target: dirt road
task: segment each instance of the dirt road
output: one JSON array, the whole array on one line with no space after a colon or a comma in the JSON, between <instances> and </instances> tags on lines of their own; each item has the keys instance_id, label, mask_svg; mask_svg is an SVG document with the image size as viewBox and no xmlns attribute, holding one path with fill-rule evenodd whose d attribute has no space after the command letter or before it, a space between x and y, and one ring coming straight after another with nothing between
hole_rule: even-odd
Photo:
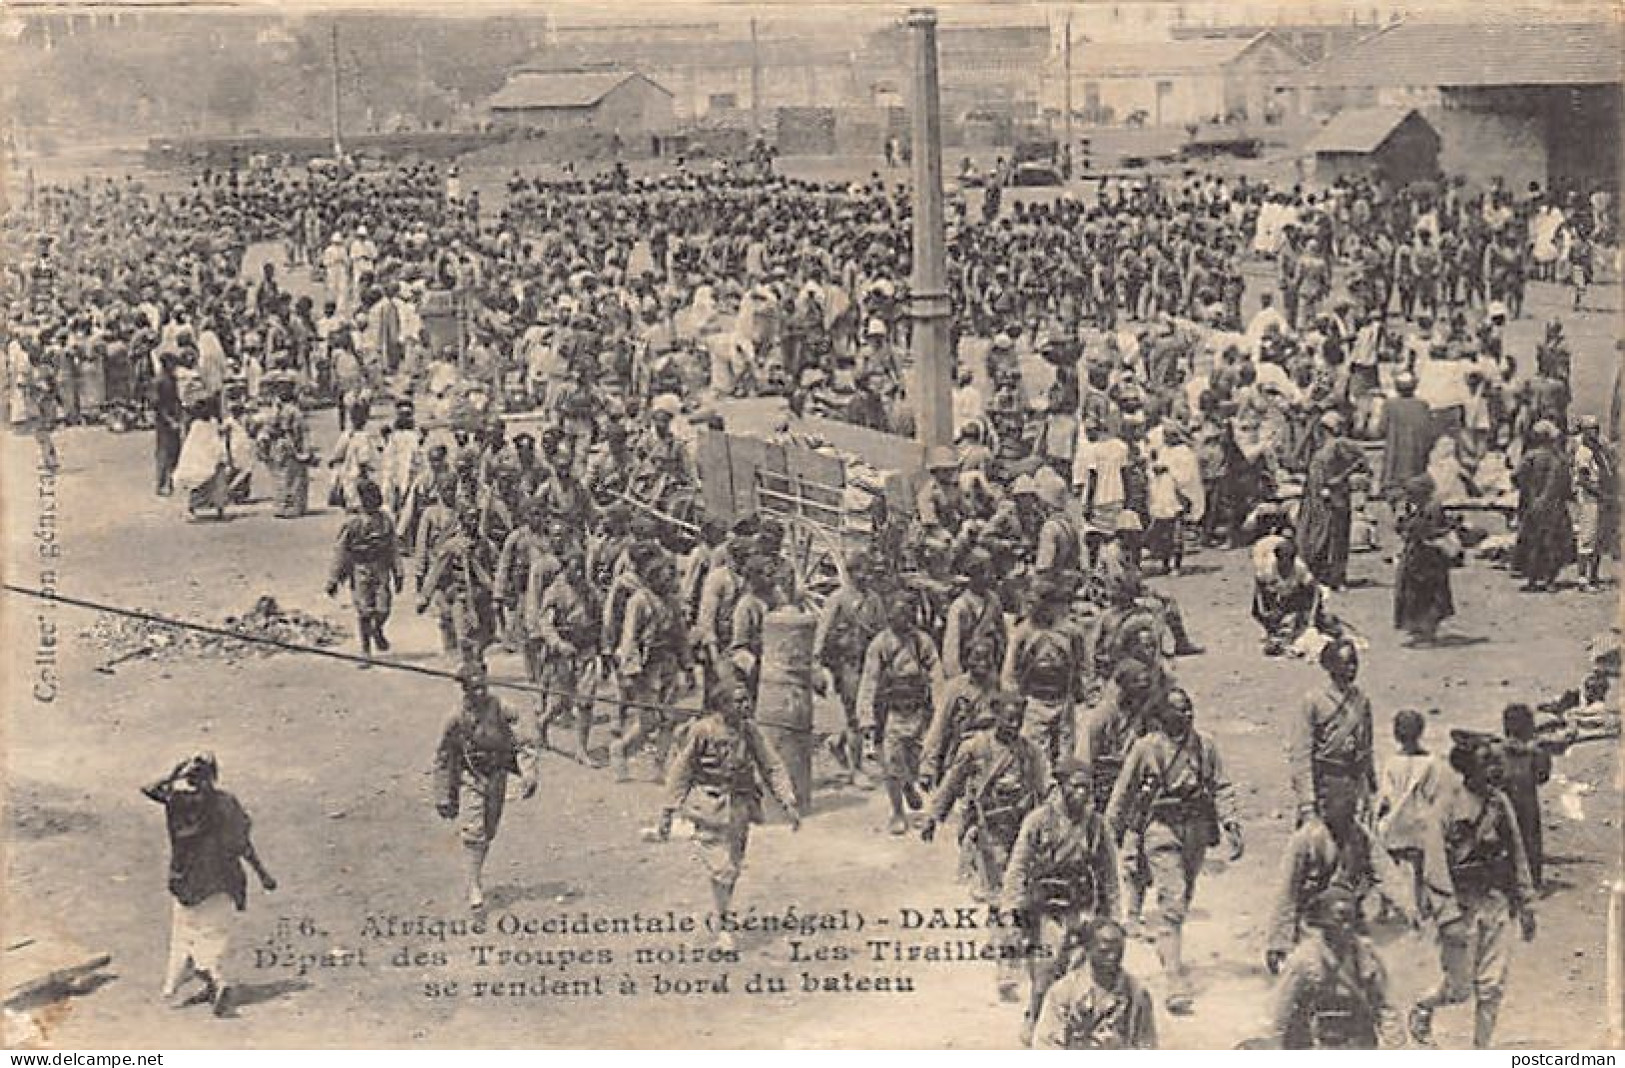
<instances>
[{"instance_id":1,"label":"dirt road","mask_svg":"<svg viewBox=\"0 0 1625 1068\"><path fill-rule=\"evenodd\" d=\"M451 684L291 655L127 662L110 675L93 670L107 655L76 636L94 621L87 613L7 598L7 632L8 931L41 932L113 955L113 982L29 1021L15 1020L12 1038L68 1047L345 1044L999 1047L1015 1043L1018 1009L995 1001L992 964L873 961L868 938L922 946L988 938L985 930L908 930L909 913L965 905L949 834L930 845L888 837L880 795L826 790L799 836L777 824L758 830L737 905L747 915L862 913L866 928L797 938L820 961L793 960L789 937L758 932L741 936L738 961L692 960L686 949L710 944L706 933L648 936L503 933L391 937L388 921L468 918L460 902L457 843L428 801L428 769L439 726L458 698ZM261 594L350 625L347 608L322 596L337 513L280 522L262 499L220 523L186 523L181 503L151 495L151 436L79 428L57 436L64 466L53 486L42 485L30 437L4 438L7 580L37 586L43 567L61 591L213 622L246 609ZM1249 851L1237 865L1209 864L1187 935L1199 1000L1193 1017L1159 1020L1166 1046L1227 1047L1256 1032L1270 986L1262 965L1265 914L1290 816L1282 743L1284 724L1319 673L1303 661L1263 659L1247 609L1250 584L1244 554L1202 552L1184 577L1156 583L1179 598L1207 654L1176 665L1240 787ZM1430 710L1428 740L1442 749L1450 726L1495 727L1507 701L1544 699L1578 683L1588 661L1583 643L1609 625L1613 594L1521 595L1508 575L1475 563L1454 575L1458 613L1445 648L1404 650L1389 627L1391 565L1365 554L1337 608L1369 642L1365 674L1385 748L1389 718L1400 706ZM660 807L661 791L547 756L537 799L512 802L489 868L492 924L577 916L702 915L709 906L703 876L684 844L646 845L639 838ZM1621 845L1614 751L1602 743L1563 757L1545 802L1553 894L1541 904L1539 940L1518 949L1500 1035L1508 1046L1580 1048L1601 1042L1606 891ZM238 1017L217 1022L202 1009L168 1010L157 999L168 929L163 816L137 790L195 749L210 748L255 820L255 839L282 886L272 896L253 891L233 965L246 984ZM1412 997L1435 973L1427 947L1411 936L1389 938L1386 952L1400 999ZM1583 382L1609 381L1609 318L1569 319ZM435 663L436 634L403 600L390 629L399 661ZM801 974L913 981L912 992L809 993ZM726 972L728 992L646 996L659 980L716 981ZM556 956L507 966L477 963L481 944ZM1470 1020L1463 1011L1439 1016L1440 1042L1464 1045ZM476 983L530 981L522 996L473 995ZM1132 946L1129 967L1157 987L1150 947ZM558 951L610 953L612 965L558 964ZM787 982L783 994L746 990L755 975ZM324 445L333 437L332 413L313 414ZM427 997L426 985L456 982L458 996ZM1581 386L1579 406L1596 411L1601 391ZM639 963L639 947L664 953ZM641 996L619 992L630 976Z\"/></svg>"}]
</instances>

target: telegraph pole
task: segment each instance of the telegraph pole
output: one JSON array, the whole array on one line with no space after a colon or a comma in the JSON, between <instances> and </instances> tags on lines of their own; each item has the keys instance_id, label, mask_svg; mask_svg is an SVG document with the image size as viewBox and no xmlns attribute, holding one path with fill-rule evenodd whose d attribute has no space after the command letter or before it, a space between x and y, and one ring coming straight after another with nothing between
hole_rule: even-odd
<instances>
[{"instance_id":1,"label":"telegraph pole","mask_svg":"<svg viewBox=\"0 0 1625 1068\"><path fill-rule=\"evenodd\" d=\"M750 21L751 51L750 91L751 95L751 125L753 135L757 137L761 135L760 97L761 93L761 66L757 22L753 17Z\"/></svg>"},{"instance_id":2,"label":"telegraph pole","mask_svg":"<svg viewBox=\"0 0 1625 1068\"><path fill-rule=\"evenodd\" d=\"M1074 144L1073 129L1073 90L1072 17L1069 9L1064 24L1064 113L1064 138L1062 158L1067 164L1070 172Z\"/></svg>"},{"instance_id":3,"label":"telegraph pole","mask_svg":"<svg viewBox=\"0 0 1625 1068\"><path fill-rule=\"evenodd\" d=\"M914 72L912 102L913 234L910 312L912 320L913 391L917 438L927 448L952 445L951 375L954 355L950 350L950 305L946 287L945 226L942 180L940 103L936 39L937 14L933 8L914 8L909 12L908 23L914 37Z\"/></svg>"},{"instance_id":4,"label":"telegraph pole","mask_svg":"<svg viewBox=\"0 0 1625 1068\"><path fill-rule=\"evenodd\" d=\"M339 30L336 18L331 27L332 103L332 132L333 152L335 161L341 159L343 154L341 130L341 110L339 52Z\"/></svg>"}]
</instances>

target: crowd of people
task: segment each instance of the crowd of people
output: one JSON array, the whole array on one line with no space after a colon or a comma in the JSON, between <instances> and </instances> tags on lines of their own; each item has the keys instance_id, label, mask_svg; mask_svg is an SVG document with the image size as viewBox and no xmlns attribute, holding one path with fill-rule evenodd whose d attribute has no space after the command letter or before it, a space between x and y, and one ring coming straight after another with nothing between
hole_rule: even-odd
<instances>
[{"instance_id":1,"label":"crowd of people","mask_svg":"<svg viewBox=\"0 0 1625 1068\"><path fill-rule=\"evenodd\" d=\"M1550 225L1556 199L1446 183L1393 192L1356 182L1315 194L1218 177L1103 184L1096 196L949 211L955 445L932 448L913 499L876 499L866 548L833 562L835 589L790 565L786 519L704 513L696 436L727 430L730 397L782 395L775 442L823 449L814 413L908 435L908 195L878 180L825 186L752 171L512 182L496 211L436 166L407 164L369 171L208 171L184 190L156 193L131 182L45 190L6 223L10 413L48 431L60 420L154 427L157 493L183 488L194 517L243 502L256 463L271 471L279 517L307 514L317 403L332 404L341 435L327 457L329 506L344 509L327 592L348 586L364 657L385 655L395 595L434 615L465 696L438 744L437 808L459 824L471 908L484 907L483 870L513 774L534 794L536 755L567 725L572 756L599 765L594 734L608 726L608 764L623 781L643 757L670 790L654 836L692 822L719 912L728 910L765 792L798 820L801 806L782 760L754 723L770 613L788 604L816 608L815 683L842 714L825 739L847 782L884 786L890 832L930 839L957 808L963 865L977 900L1024 918L998 963L1000 995L1025 1002L1023 1043L1071 1048L1155 1044L1154 1006L1121 964L1128 938L1155 944L1170 1013L1193 1011L1182 936L1208 849L1245 849L1233 784L1175 663L1200 654L1175 593L1189 553L1249 549L1264 652L1313 657L1328 677L1288 724L1297 822L1264 961L1279 977L1273 1041L1292 1046L1373 1047L1393 1016L1380 958L1360 931L1369 900L1439 927L1443 981L1408 1013L1410 1036L1426 1044L1436 1009L1476 997L1475 1043L1491 1043L1512 924L1534 936L1531 821L1507 798L1532 735L1514 722L1506 739L1458 731L1446 767L1425 757L1411 712L1395 717L1405 769L1378 783L1372 708L1357 684L1360 641L1336 610L1354 550L1386 546L1397 559L1393 622L1423 645L1454 612L1450 569L1491 536L1473 509L1510 515L1509 567L1543 591L1572 563L1592 589L1614 544L1615 427L1569 413L1571 354L1559 321L1523 363L1504 338L1551 243L1609 240L1607 199ZM532 715L494 697L485 660L499 646L519 654L538 698ZM273 261L245 279L245 250L274 241L326 294L295 297ZM1249 315L1246 269L1255 257L1274 261L1277 285ZM515 432L501 413L527 412L534 428Z\"/></svg>"}]
</instances>

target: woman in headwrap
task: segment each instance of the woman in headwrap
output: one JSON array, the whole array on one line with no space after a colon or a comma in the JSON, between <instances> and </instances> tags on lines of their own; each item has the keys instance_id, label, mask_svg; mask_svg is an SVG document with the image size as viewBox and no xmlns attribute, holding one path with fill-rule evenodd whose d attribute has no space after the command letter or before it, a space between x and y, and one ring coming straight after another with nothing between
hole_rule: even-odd
<instances>
[{"instance_id":1,"label":"woman in headwrap","mask_svg":"<svg viewBox=\"0 0 1625 1068\"><path fill-rule=\"evenodd\" d=\"M1546 591L1558 574L1574 557L1574 535L1569 510L1572 488L1568 462L1556 449L1558 434L1556 425L1547 420L1539 420L1530 431L1529 447L1513 478L1518 491L1518 527L1513 559L1513 569L1525 577L1524 591Z\"/></svg>"},{"instance_id":2,"label":"woman in headwrap","mask_svg":"<svg viewBox=\"0 0 1625 1068\"><path fill-rule=\"evenodd\" d=\"M1437 498L1432 480L1425 474L1407 482L1405 501L1398 525L1403 540L1394 592L1394 626L1410 634L1414 643L1429 643L1434 640L1439 623L1455 614L1449 572L1460 550L1448 541L1453 531Z\"/></svg>"}]
</instances>

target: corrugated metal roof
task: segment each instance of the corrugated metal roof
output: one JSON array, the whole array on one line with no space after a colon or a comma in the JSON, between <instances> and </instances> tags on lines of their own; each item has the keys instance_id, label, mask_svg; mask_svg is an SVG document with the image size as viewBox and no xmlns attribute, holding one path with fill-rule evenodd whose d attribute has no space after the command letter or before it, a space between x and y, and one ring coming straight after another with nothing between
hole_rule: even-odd
<instances>
[{"instance_id":1,"label":"corrugated metal roof","mask_svg":"<svg viewBox=\"0 0 1625 1068\"><path fill-rule=\"evenodd\" d=\"M578 108L591 107L628 80L644 77L639 73L622 70L522 70L511 75L508 81L488 102L488 107L496 110ZM649 81L663 92L667 90Z\"/></svg>"},{"instance_id":2,"label":"corrugated metal roof","mask_svg":"<svg viewBox=\"0 0 1625 1068\"><path fill-rule=\"evenodd\" d=\"M1530 21L1465 24L1395 23L1305 70L1297 81L1308 87L1470 87L1538 85L1620 84L1624 38L1621 23L1543 23Z\"/></svg>"},{"instance_id":3,"label":"corrugated metal roof","mask_svg":"<svg viewBox=\"0 0 1625 1068\"><path fill-rule=\"evenodd\" d=\"M1377 150L1402 123L1416 111L1411 107L1377 107L1365 109L1352 109L1339 112L1306 145L1306 151L1368 154Z\"/></svg>"}]
</instances>

